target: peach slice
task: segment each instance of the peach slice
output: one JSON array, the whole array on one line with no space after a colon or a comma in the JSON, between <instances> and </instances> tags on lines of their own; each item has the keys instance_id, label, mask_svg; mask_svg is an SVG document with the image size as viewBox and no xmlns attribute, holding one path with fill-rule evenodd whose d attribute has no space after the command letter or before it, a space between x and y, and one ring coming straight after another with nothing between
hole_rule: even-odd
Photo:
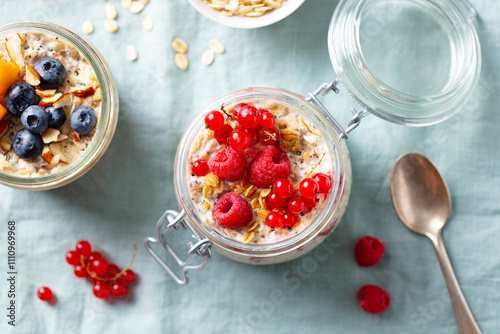
<instances>
[{"instance_id":1,"label":"peach slice","mask_svg":"<svg viewBox=\"0 0 500 334\"><path fill-rule=\"evenodd\" d=\"M2 105L0 103L0 121L4 118L7 113L7 109Z\"/></svg>"},{"instance_id":2,"label":"peach slice","mask_svg":"<svg viewBox=\"0 0 500 334\"><path fill-rule=\"evenodd\" d=\"M4 95L10 86L14 84L16 82L19 71L19 67L14 64L4 61L0 60L0 95Z\"/></svg>"},{"instance_id":3,"label":"peach slice","mask_svg":"<svg viewBox=\"0 0 500 334\"><path fill-rule=\"evenodd\" d=\"M7 132L10 122L9 120L3 120L1 121L0 122L0 137L1 137Z\"/></svg>"}]
</instances>

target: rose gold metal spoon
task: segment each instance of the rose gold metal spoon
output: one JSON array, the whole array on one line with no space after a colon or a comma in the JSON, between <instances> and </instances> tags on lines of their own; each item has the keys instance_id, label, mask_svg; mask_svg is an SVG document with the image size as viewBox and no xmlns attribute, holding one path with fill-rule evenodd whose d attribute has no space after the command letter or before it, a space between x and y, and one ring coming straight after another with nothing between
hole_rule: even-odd
<instances>
[{"instance_id":1,"label":"rose gold metal spoon","mask_svg":"<svg viewBox=\"0 0 500 334\"><path fill-rule=\"evenodd\" d=\"M459 334L480 334L481 330L478 326L461 290L444 246L441 233L451 210L451 198L448 187L438 170L425 156L415 153L409 153L398 158L393 167L391 174L390 187L392 200L397 214L404 225L414 232L428 237L432 243L440 264L451 299Z\"/></svg>"}]
</instances>

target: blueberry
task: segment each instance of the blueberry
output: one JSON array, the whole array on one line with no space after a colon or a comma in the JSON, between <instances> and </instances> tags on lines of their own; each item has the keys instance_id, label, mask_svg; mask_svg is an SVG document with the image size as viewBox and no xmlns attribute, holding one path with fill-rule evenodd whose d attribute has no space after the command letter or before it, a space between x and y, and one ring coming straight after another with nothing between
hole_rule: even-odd
<instances>
[{"instance_id":1,"label":"blueberry","mask_svg":"<svg viewBox=\"0 0 500 334\"><path fill-rule=\"evenodd\" d=\"M24 128L33 133L41 133L47 129L49 121L49 116L42 107L37 105L33 105L28 107L21 115L21 123L23 124Z\"/></svg>"},{"instance_id":2,"label":"blueberry","mask_svg":"<svg viewBox=\"0 0 500 334\"><path fill-rule=\"evenodd\" d=\"M48 114L49 118L48 127L56 129L62 126L65 122L67 118L66 114L63 108L55 108L54 106L50 106L46 108L45 107L45 112Z\"/></svg>"},{"instance_id":3,"label":"blueberry","mask_svg":"<svg viewBox=\"0 0 500 334\"><path fill-rule=\"evenodd\" d=\"M70 117L70 122L72 129L78 133L82 134L86 134L90 132L95 126L97 121L97 117L95 111L91 108L84 105L79 107L74 110Z\"/></svg>"},{"instance_id":4,"label":"blueberry","mask_svg":"<svg viewBox=\"0 0 500 334\"><path fill-rule=\"evenodd\" d=\"M32 133L25 129L21 129L16 135L14 139L13 145L14 151L19 158L27 160L31 160L35 158L42 152L43 144L42 137L38 134Z\"/></svg>"},{"instance_id":5,"label":"blueberry","mask_svg":"<svg viewBox=\"0 0 500 334\"><path fill-rule=\"evenodd\" d=\"M66 75L66 70L62 64L56 59L47 57L41 60L34 66L34 70L39 74L41 82L39 86L44 89L56 89L60 87L63 83L64 79Z\"/></svg>"},{"instance_id":6,"label":"blueberry","mask_svg":"<svg viewBox=\"0 0 500 334\"><path fill-rule=\"evenodd\" d=\"M13 116L19 118L25 109L30 106L38 104L40 98L36 95L36 91L34 87L26 83L22 82L18 82L9 87L5 95L4 100L4 104L9 113Z\"/></svg>"}]
</instances>

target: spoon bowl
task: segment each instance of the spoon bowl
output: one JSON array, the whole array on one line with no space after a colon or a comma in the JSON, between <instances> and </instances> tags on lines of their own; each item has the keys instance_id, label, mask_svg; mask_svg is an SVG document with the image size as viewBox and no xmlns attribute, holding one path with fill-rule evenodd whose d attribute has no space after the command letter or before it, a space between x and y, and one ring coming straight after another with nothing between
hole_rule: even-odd
<instances>
[{"instance_id":1,"label":"spoon bowl","mask_svg":"<svg viewBox=\"0 0 500 334\"><path fill-rule=\"evenodd\" d=\"M401 220L408 228L414 232L425 235L431 233L435 234L443 228L450 214L451 208L451 198L448 186L433 163L424 156L416 153L410 153L400 157L395 163L391 175L390 189L394 207Z\"/></svg>"}]
</instances>

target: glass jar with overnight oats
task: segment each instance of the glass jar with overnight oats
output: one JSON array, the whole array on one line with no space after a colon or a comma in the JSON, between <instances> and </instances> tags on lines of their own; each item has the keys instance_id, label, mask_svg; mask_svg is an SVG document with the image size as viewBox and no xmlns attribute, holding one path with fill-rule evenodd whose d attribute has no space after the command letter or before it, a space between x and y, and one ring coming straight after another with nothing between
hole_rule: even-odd
<instances>
[{"instance_id":1,"label":"glass jar with overnight oats","mask_svg":"<svg viewBox=\"0 0 500 334\"><path fill-rule=\"evenodd\" d=\"M363 117L372 114L395 123L412 126L432 125L447 119L455 114L466 101L477 84L481 65L480 44L473 24L475 12L466 1L436 0L344 0L339 3L331 22L328 41L331 59L338 78L322 85L306 97L277 88L250 88L232 92L210 103L191 123L180 142L175 160L174 181L179 211L167 210L157 223L157 236L145 240L146 249L179 284L188 284L188 271L200 269L209 261L212 248L235 261L252 264L274 264L294 259L313 249L335 229L344 213L348 202L352 180L351 164L346 142L351 132L359 126ZM339 93L341 85L359 105L358 110L352 108L352 120L343 127L331 114L321 100L329 92ZM188 244L187 258L176 254L168 236L180 227L187 229L193 237ZM167 251L167 259L176 262L177 272L154 247L154 243L162 245ZM401 53L397 45L411 46L416 44L420 47L406 50L409 54ZM406 22L408 29L394 29L399 20Z\"/></svg>"},{"instance_id":2,"label":"glass jar with overnight oats","mask_svg":"<svg viewBox=\"0 0 500 334\"><path fill-rule=\"evenodd\" d=\"M114 134L118 117L118 97L116 85L110 69L97 49L82 37L64 28L51 23L39 22L17 22L0 27L0 121L0 182L11 187L29 190L44 190L62 186L78 178L95 165L106 150Z\"/></svg>"}]
</instances>

